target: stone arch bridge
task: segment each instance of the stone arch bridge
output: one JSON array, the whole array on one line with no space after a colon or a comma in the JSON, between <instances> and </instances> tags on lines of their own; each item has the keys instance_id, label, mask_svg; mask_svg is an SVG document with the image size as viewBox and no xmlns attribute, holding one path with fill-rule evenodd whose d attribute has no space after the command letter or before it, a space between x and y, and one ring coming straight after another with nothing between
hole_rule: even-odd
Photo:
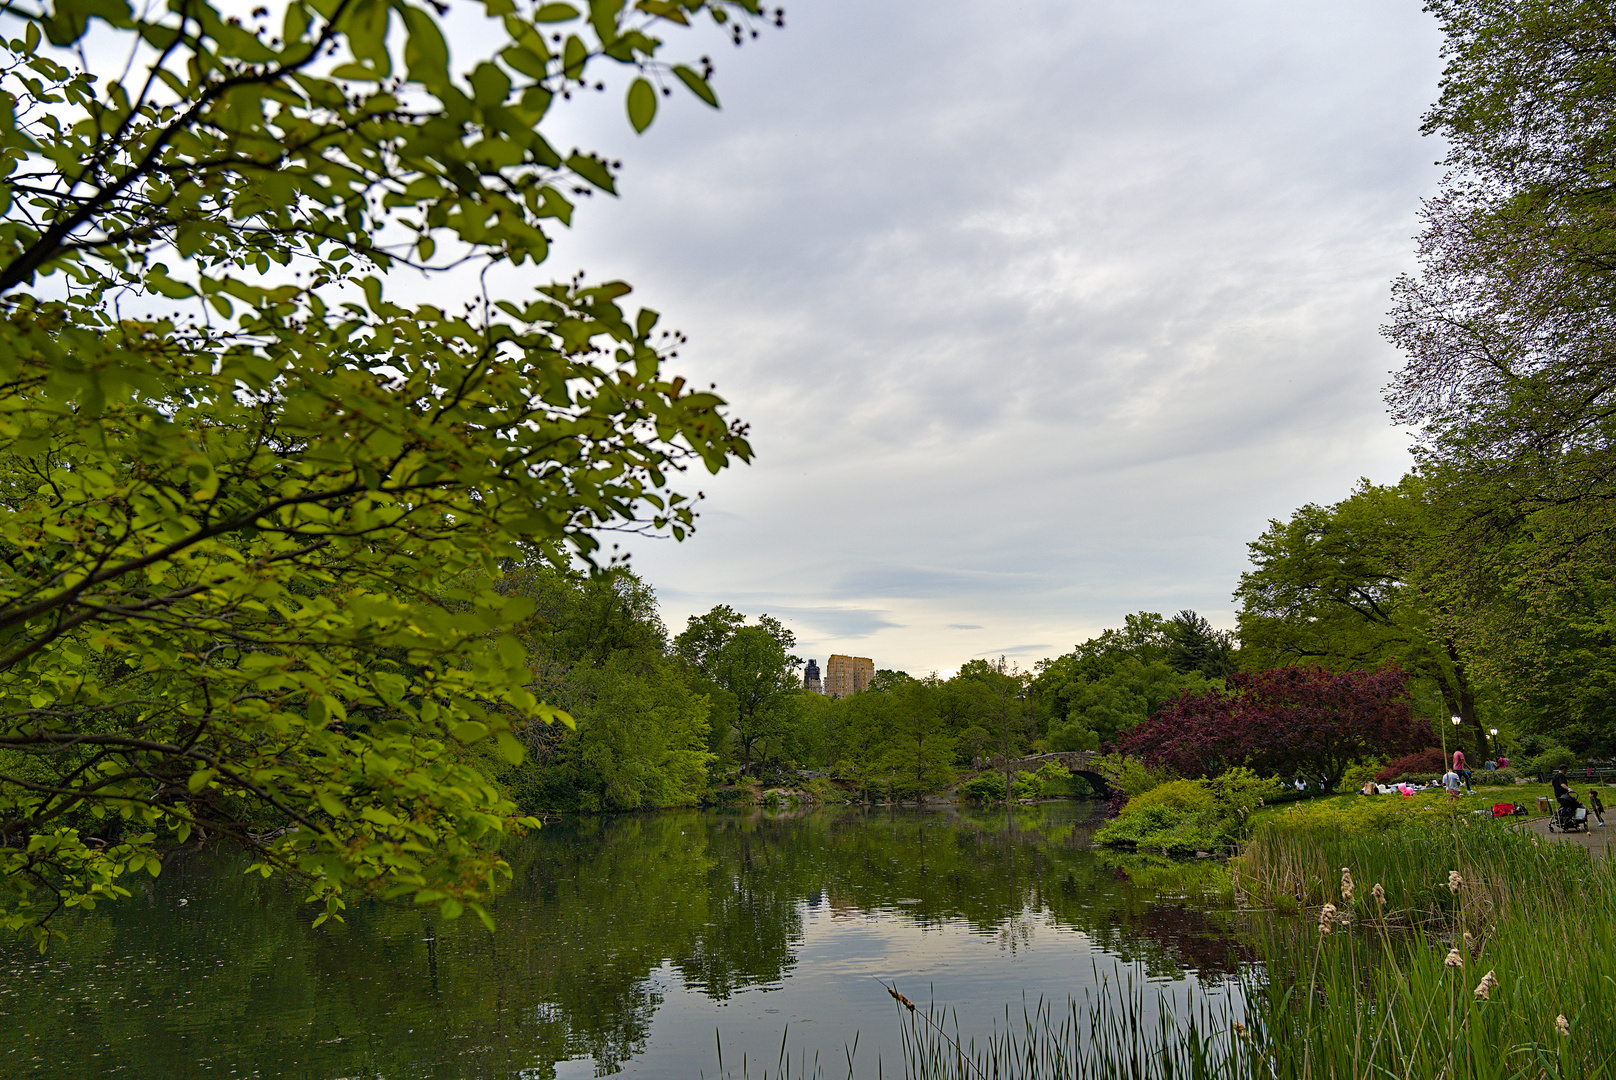
<instances>
[{"instance_id":1,"label":"stone arch bridge","mask_svg":"<svg viewBox=\"0 0 1616 1080\"><path fill-rule=\"evenodd\" d=\"M1008 765L1012 770L1033 772L1052 762L1065 766L1073 775L1080 776L1089 781L1098 792L1109 793L1109 785L1103 776L1091 767L1091 762L1100 754L1093 752L1054 752L1012 759ZM1004 771L1005 765L1002 758L993 758L984 765L999 771Z\"/></svg>"}]
</instances>

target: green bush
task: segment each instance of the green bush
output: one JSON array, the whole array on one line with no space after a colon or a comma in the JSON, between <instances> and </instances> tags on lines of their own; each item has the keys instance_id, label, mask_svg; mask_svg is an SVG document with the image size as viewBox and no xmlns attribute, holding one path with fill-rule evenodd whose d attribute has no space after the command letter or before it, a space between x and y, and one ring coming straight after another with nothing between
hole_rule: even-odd
<instances>
[{"instance_id":1,"label":"green bush","mask_svg":"<svg viewBox=\"0 0 1616 1080\"><path fill-rule=\"evenodd\" d=\"M1033 772L1022 770L1017 772L1014 782L1014 794L1017 799L1031 799L1040 797L1043 793L1043 786L1041 778Z\"/></svg>"},{"instance_id":2,"label":"green bush","mask_svg":"<svg viewBox=\"0 0 1616 1080\"><path fill-rule=\"evenodd\" d=\"M1362 761L1351 766L1344 772L1339 785L1340 790L1353 791L1361 789L1365 783L1374 781L1376 776L1384 767L1386 763L1384 758L1374 758Z\"/></svg>"},{"instance_id":3,"label":"green bush","mask_svg":"<svg viewBox=\"0 0 1616 1080\"><path fill-rule=\"evenodd\" d=\"M1006 788L1004 777L997 773L986 773L958 785L956 792L959 797L974 802L988 802L1001 801L1005 798Z\"/></svg>"},{"instance_id":4,"label":"green bush","mask_svg":"<svg viewBox=\"0 0 1616 1080\"><path fill-rule=\"evenodd\" d=\"M1477 787L1513 786L1520 775L1515 769L1511 768L1506 769L1480 770L1474 772L1473 785Z\"/></svg>"},{"instance_id":5,"label":"green bush","mask_svg":"<svg viewBox=\"0 0 1616 1080\"><path fill-rule=\"evenodd\" d=\"M1148 766L1137 759L1119 753L1095 757L1091 762L1091 767L1106 779L1111 788L1131 797L1146 792L1174 778L1176 774L1165 768Z\"/></svg>"},{"instance_id":6,"label":"green bush","mask_svg":"<svg viewBox=\"0 0 1616 1080\"><path fill-rule=\"evenodd\" d=\"M1158 786L1131 798L1127 804L1124 812L1159 806L1179 813L1200 812L1216 815L1218 809L1213 794L1203 782L1195 780L1175 780Z\"/></svg>"},{"instance_id":7,"label":"green bush","mask_svg":"<svg viewBox=\"0 0 1616 1080\"><path fill-rule=\"evenodd\" d=\"M1123 814L1100 827L1093 835L1094 842L1109 846L1131 846L1143 851L1159 852L1163 854L1192 854L1199 851L1216 849L1223 844L1223 836L1216 814L1210 811L1180 811L1161 804L1147 804L1134 809L1131 805Z\"/></svg>"},{"instance_id":8,"label":"green bush","mask_svg":"<svg viewBox=\"0 0 1616 1080\"><path fill-rule=\"evenodd\" d=\"M1574 766L1577 762L1577 755L1567 747L1555 745L1545 750L1525 763L1524 770L1528 775L1546 776L1554 771L1559 765Z\"/></svg>"},{"instance_id":9,"label":"green bush","mask_svg":"<svg viewBox=\"0 0 1616 1080\"><path fill-rule=\"evenodd\" d=\"M1205 783L1225 824L1225 830L1231 834L1242 831L1250 814L1282 791L1278 778L1262 777L1246 767L1234 767Z\"/></svg>"},{"instance_id":10,"label":"green bush","mask_svg":"<svg viewBox=\"0 0 1616 1080\"><path fill-rule=\"evenodd\" d=\"M1407 797L1393 795L1370 797L1314 800L1298 803L1280 812L1272 819L1278 827L1289 829L1333 829L1346 836L1363 836L1417 826L1447 825L1455 815L1443 791L1430 791Z\"/></svg>"},{"instance_id":11,"label":"green bush","mask_svg":"<svg viewBox=\"0 0 1616 1080\"><path fill-rule=\"evenodd\" d=\"M821 777L816 777L808 780L804 786L817 802L824 804L839 804L849 801L846 793L827 778Z\"/></svg>"}]
</instances>

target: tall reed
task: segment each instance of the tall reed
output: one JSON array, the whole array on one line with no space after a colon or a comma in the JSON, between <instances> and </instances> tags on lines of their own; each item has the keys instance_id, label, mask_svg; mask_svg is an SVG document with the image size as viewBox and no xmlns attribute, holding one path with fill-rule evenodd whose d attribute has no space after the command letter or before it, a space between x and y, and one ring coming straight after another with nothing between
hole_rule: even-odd
<instances>
[{"instance_id":1,"label":"tall reed","mask_svg":"<svg viewBox=\"0 0 1616 1080\"><path fill-rule=\"evenodd\" d=\"M1581 888L1591 880L1591 853L1578 845L1542 840L1501 820L1460 817L1367 835L1347 825L1328 822L1289 825L1284 818L1263 823L1230 866L1236 890L1245 903L1261 907L1317 909L1326 903L1340 904L1337 882L1342 867L1349 867L1365 890L1378 883L1384 891L1384 918L1436 926L1461 922L1467 929ZM1448 888L1448 874L1457 870L1467 887L1457 892Z\"/></svg>"},{"instance_id":2,"label":"tall reed","mask_svg":"<svg viewBox=\"0 0 1616 1080\"><path fill-rule=\"evenodd\" d=\"M1238 886L1248 900L1309 911L1308 918L1254 919L1260 962L1249 968L1229 995L1152 999L1137 986L1108 986L1061 1011L1040 1003L980 1042L942 1037L932 1023L908 1016L906 1075L917 1080L1055 1080L1061 1078L1300 1080L1394 1077L1412 1080L1616 1080L1616 864L1572 845L1538 842L1492 822L1457 819L1445 829L1420 828L1366 836L1328 825L1262 828L1234 867Z\"/></svg>"}]
</instances>

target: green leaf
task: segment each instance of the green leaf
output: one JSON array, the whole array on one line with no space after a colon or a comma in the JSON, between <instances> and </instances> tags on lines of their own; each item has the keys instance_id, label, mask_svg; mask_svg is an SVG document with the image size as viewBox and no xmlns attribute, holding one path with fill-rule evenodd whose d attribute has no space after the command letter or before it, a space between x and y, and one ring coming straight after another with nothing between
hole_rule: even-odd
<instances>
[{"instance_id":1,"label":"green leaf","mask_svg":"<svg viewBox=\"0 0 1616 1080\"><path fill-rule=\"evenodd\" d=\"M565 21L577 18L579 14L579 10L569 4L556 2L542 4L534 15L534 21L541 23L551 23Z\"/></svg>"},{"instance_id":2,"label":"green leaf","mask_svg":"<svg viewBox=\"0 0 1616 1080\"><path fill-rule=\"evenodd\" d=\"M509 77L494 64L484 62L477 65L473 71L469 80L472 87L476 104L483 108L503 103L510 92L511 84Z\"/></svg>"},{"instance_id":3,"label":"green leaf","mask_svg":"<svg viewBox=\"0 0 1616 1080\"><path fill-rule=\"evenodd\" d=\"M201 769L191 774L187 782L187 787L190 793L194 795L200 792L209 785L218 772L213 769Z\"/></svg>"},{"instance_id":4,"label":"green leaf","mask_svg":"<svg viewBox=\"0 0 1616 1080\"><path fill-rule=\"evenodd\" d=\"M404 23L407 29L404 57L409 78L433 90L449 83L447 44L437 23L424 11L411 5L403 8Z\"/></svg>"},{"instance_id":5,"label":"green leaf","mask_svg":"<svg viewBox=\"0 0 1616 1080\"><path fill-rule=\"evenodd\" d=\"M501 757L512 765L520 765L525 757L525 750L521 742L508 731L502 730L496 733L496 745Z\"/></svg>"},{"instance_id":6,"label":"green leaf","mask_svg":"<svg viewBox=\"0 0 1616 1080\"><path fill-rule=\"evenodd\" d=\"M566 160L565 165L575 173L599 189L615 195L616 191L613 180L604 162L595 156L585 156L574 151Z\"/></svg>"},{"instance_id":7,"label":"green leaf","mask_svg":"<svg viewBox=\"0 0 1616 1080\"><path fill-rule=\"evenodd\" d=\"M527 658L527 651L515 636L508 634L499 636L497 648L500 659L504 667L513 668L524 666Z\"/></svg>"},{"instance_id":8,"label":"green leaf","mask_svg":"<svg viewBox=\"0 0 1616 1080\"><path fill-rule=\"evenodd\" d=\"M578 35L569 35L563 45L563 73L566 78L580 81L583 77L588 58L588 49Z\"/></svg>"},{"instance_id":9,"label":"green leaf","mask_svg":"<svg viewBox=\"0 0 1616 1080\"><path fill-rule=\"evenodd\" d=\"M673 72L693 93L714 108L720 107L718 99L705 79L688 67L683 65L674 65Z\"/></svg>"},{"instance_id":10,"label":"green leaf","mask_svg":"<svg viewBox=\"0 0 1616 1080\"><path fill-rule=\"evenodd\" d=\"M513 45L501 51L501 57L513 70L537 80L545 79L548 74L547 60L529 49Z\"/></svg>"},{"instance_id":11,"label":"green leaf","mask_svg":"<svg viewBox=\"0 0 1616 1080\"><path fill-rule=\"evenodd\" d=\"M657 95L649 81L643 78L636 78L630 86L626 98L627 113L631 124L637 133L642 132L648 128L654 119L657 107Z\"/></svg>"},{"instance_id":12,"label":"green leaf","mask_svg":"<svg viewBox=\"0 0 1616 1080\"><path fill-rule=\"evenodd\" d=\"M486 725L475 721L465 721L454 725L451 729L451 735L458 741L469 746L487 736L489 730Z\"/></svg>"}]
</instances>

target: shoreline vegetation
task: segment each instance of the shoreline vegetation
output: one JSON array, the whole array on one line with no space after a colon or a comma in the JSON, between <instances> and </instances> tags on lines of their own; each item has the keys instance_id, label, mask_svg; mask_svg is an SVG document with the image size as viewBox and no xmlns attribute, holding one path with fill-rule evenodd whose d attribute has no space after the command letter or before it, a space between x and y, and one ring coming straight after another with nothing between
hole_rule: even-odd
<instances>
[{"instance_id":1,"label":"shoreline vegetation","mask_svg":"<svg viewBox=\"0 0 1616 1080\"><path fill-rule=\"evenodd\" d=\"M1129 979L1119 983L1094 975L1097 989L1063 1003L1041 1000L1006 1007L1002 1025L987 1033L962 1031L946 1009L918 1004L892 985L903 1040L902 1075L911 1080L1050 1080L1056 1078L1316 1080L1375 1076L1467 1080L1563 1080L1616 1076L1616 862L1575 844L1542 840L1508 820L1479 817L1434 800L1381 799L1373 814L1360 808L1378 800L1338 797L1262 815L1227 867L1229 892L1247 922L1256 958L1220 987L1188 985L1174 992ZM840 1076L836 1068L787 1060L784 1042L776 1077Z\"/></svg>"}]
</instances>

